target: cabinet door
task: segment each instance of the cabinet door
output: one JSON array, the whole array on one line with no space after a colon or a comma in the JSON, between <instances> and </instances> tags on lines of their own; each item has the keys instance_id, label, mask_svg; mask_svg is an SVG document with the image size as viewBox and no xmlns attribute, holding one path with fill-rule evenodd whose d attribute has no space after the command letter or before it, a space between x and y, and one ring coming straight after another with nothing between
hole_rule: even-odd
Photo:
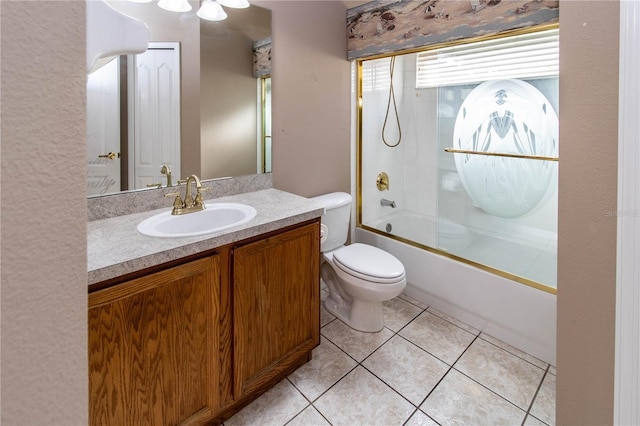
<instances>
[{"instance_id":1,"label":"cabinet door","mask_svg":"<svg viewBox=\"0 0 640 426\"><path fill-rule=\"evenodd\" d=\"M95 425L147 425L176 424L184 421L196 423L213 416L218 407L218 398L215 385L218 381L219 373L214 365L218 349L218 322L220 279L220 259L216 256L198 260L89 294L89 366L90 424Z\"/></svg>"},{"instance_id":2,"label":"cabinet door","mask_svg":"<svg viewBox=\"0 0 640 426\"><path fill-rule=\"evenodd\" d=\"M319 343L319 225L315 223L237 248L233 251L233 279L234 379L236 399L253 391L304 357Z\"/></svg>"}]
</instances>

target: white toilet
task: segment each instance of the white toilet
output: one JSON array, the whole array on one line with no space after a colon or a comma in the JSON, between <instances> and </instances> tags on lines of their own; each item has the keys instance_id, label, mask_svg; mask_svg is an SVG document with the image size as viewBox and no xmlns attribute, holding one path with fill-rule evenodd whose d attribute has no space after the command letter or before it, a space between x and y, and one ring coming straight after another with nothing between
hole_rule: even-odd
<instances>
[{"instance_id":1,"label":"white toilet","mask_svg":"<svg viewBox=\"0 0 640 426\"><path fill-rule=\"evenodd\" d=\"M383 329L383 311L382 302L397 297L406 286L406 277L403 264L391 254L370 245L356 243L346 246L350 217L351 197L348 193L336 192L312 198L325 207L325 212L322 217L321 248L323 256L321 270L321 275L330 292L324 303L326 310L354 329L366 332L377 332Z\"/></svg>"}]
</instances>

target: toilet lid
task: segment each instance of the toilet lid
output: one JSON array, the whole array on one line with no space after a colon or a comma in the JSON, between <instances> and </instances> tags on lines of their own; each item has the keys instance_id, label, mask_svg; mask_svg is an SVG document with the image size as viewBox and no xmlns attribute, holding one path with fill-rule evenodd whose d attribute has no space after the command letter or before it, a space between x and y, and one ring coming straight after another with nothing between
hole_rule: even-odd
<instances>
[{"instance_id":1,"label":"toilet lid","mask_svg":"<svg viewBox=\"0 0 640 426\"><path fill-rule=\"evenodd\" d=\"M389 280L398 279L404 276L405 271L401 262L392 255L384 251L373 246L359 243L355 243L335 251L333 258L335 263L343 269L349 270L367 277Z\"/></svg>"}]
</instances>

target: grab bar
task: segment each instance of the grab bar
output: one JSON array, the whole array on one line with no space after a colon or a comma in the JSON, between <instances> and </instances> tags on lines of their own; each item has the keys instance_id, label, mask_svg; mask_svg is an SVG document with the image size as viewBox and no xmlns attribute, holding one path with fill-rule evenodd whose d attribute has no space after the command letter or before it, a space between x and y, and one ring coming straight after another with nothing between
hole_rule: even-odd
<instances>
[{"instance_id":1,"label":"grab bar","mask_svg":"<svg viewBox=\"0 0 640 426\"><path fill-rule=\"evenodd\" d=\"M514 158L528 159L546 161L559 161L559 157L552 157L540 156L528 155L505 153L492 152L478 151L464 150L449 148L445 148L444 151L450 153L458 153L476 155L494 156Z\"/></svg>"}]
</instances>

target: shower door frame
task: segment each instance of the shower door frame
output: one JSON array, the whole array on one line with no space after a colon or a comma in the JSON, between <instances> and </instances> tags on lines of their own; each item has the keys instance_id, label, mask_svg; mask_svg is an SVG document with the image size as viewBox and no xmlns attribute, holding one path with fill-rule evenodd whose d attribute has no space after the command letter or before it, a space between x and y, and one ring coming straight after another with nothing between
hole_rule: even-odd
<instances>
[{"instance_id":1,"label":"shower door frame","mask_svg":"<svg viewBox=\"0 0 640 426\"><path fill-rule=\"evenodd\" d=\"M356 103L355 107L356 123L356 171L355 175L356 185L356 227L378 234L426 251L434 253L471 266L492 274L508 279L557 296L557 288L484 264L411 240L391 234L382 231L362 223L362 180L363 123L363 63L367 61L415 53L465 43L475 42L550 29L559 28L559 23L552 23L486 36L436 44L403 51L399 51L388 54L377 55L355 60L356 68Z\"/></svg>"}]
</instances>

